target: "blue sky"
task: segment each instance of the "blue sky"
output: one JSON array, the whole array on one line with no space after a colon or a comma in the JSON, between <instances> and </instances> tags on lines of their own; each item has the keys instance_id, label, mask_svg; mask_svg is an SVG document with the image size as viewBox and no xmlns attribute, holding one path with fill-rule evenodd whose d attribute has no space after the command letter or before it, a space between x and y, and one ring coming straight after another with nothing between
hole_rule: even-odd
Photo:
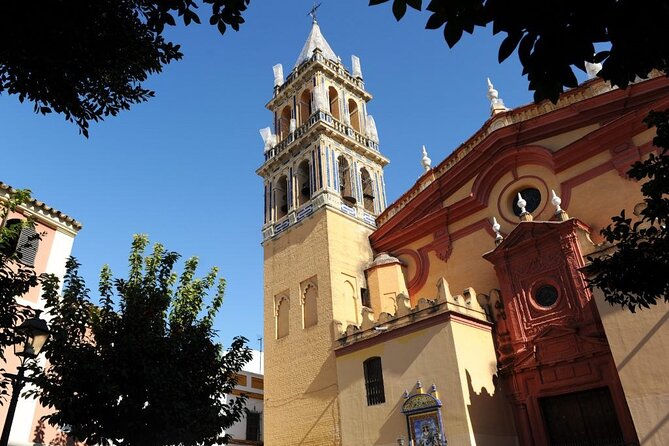
<instances>
[{"instance_id":1,"label":"blue sky","mask_svg":"<svg viewBox=\"0 0 669 446\"><path fill-rule=\"evenodd\" d=\"M262 331L262 298L263 290L261 237L262 211L262 180L254 174L262 162L263 145L257 129L270 125L272 115L263 107L272 96L272 65L282 62L286 76L290 72L310 30L310 0L270 1L253 0L240 32L230 31L221 37L210 25L173 28L168 34L183 47L184 59L169 66L146 84L156 91L156 98L91 127L89 140L80 136L75 127L56 115L44 117L33 114L31 104L20 104L15 96L0 96L0 180L17 188L31 188L35 197L81 221L85 226L75 240L73 254L80 260L89 288L96 289L99 270L107 262L118 276L125 275L131 235L142 232L187 257L200 256L202 272L216 264L229 282L225 302L216 324L224 344L237 334L247 336L255 348ZM489 116L486 77L490 76L508 107L529 103L532 97L515 55L499 66L496 51L502 36L492 36L489 29L478 29L474 37L465 35L455 49L448 49L440 31L423 30L428 14L410 10L399 24L393 18L389 4L369 8L366 0L324 0L318 16L321 29L329 44L349 68L351 53L360 57L367 89L375 96L367 107L377 123L382 151L392 162L386 169L387 192L391 202L412 185L421 173L421 144L425 144L435 165L479 128ZM207 23L206 11L201 9L202 22Z\"/></svg>"}]
</instances>

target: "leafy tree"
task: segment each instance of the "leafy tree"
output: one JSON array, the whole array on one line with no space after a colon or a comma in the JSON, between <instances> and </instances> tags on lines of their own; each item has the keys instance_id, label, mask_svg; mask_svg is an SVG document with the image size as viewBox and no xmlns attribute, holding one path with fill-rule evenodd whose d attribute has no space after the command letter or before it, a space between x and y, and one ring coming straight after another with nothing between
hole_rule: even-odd
<instances>
[{"instance_id":1,"label":"leafy tree","mask_svg":"<svg viewBox=\"0 0 669 446\"><path fill-rule=\"evenodd\" d=\"M24 226L34 224L30 221L16 225L7 225L9 214L30 198L30 190L12 190L6 201L0 203L0 365L6 362L5 351L16 343L19 339L15 333L14 328L33 313L30 309L17 304L16 298L25 295L30 289L38 284L38 278L33 269L19 262L20 256L17 246L21 230ZM0 405L8 394L10 380L4 376L4 368L0 366Z\"/></svg>"},{"instance_id":2,"label":"leafy tree","mask_svg":"<svg viewBox=\"0 0 669 446\"><path fill-rule=\"evenodd\" d=\"M546 99L556 102L564 87L576 87L578 83L572 68L577 67L585 71L584 62L602 62L603 66L598 76L623 89L638 76L644 78L654 69L666 72L669 60L669 41L666 37L666 25L669 21L669 3L665 0L554 0L550 1L516 0L431 0L426 8L431 14L425 27L429 29L443 29L444 38L449 47L454 47L465 32L472 34L476 28L491 25L494 34L502 32L507 35L499 47L498 60L502 62L517 50L524 74L528 76L530 90L534 90L535 101ZM398 21L404 16L408 7L418 10L422 9L423 0L393 0L392 11ZM385 3L390 0L369 0L370 6ZM605 49L597 49L594 44L607 44Z\"/></svg>"},{"instance_id":3,"label":"leafy tree","mask_svg":"<svg viewBox=\"0 0 669 446\"><path fill-rule=\"evenodd\" d=\"M51 0L46 2L35 0L7 0L2 2L2 12L0 16L0 92L18 96L21 103L26 99L33 103L36 112L46 114L55 111L77 125L82 133L87 137L89 123L117 113L153 96L154 92L141 86L149 74L160 72L165 65L182 57L179 46L165 39L163 32L166 25L176 25L176 15L187 25L201 22L195 9L204 4L211 7L209 22L223 34L229 26L236 30L244 21L241 15L251 0Z\"/></svg>"},{"instance_id":4,"label":"leafy tree","mask_svg":"<svg viewBox=\"0 0 669 446\"><path fill-rule=\"evenodd\" d=\"M622 211L620 215L612 218L613 223L601 231L609 243L616 243L616 249L612 254L600 257L592 258L588 271L595 276L591 280L591 284L603 290L608 302L626 307L633 312L638 308L648 308L661 300L669 303L669 111L651 112L645 121L650 126L656 126L657 134L652 143L661 150L659 155L651 154L648 159L636 162L627 174L635 180L644 182L641 188L645 205L634 222Z\"/></svg>"},{"instance_id":5,"label":"leafy tree","mask_svg":"<svg viewBox=\"0 0 669 446\"><path fill-rule=\"evenodd\" d=\"M100 306L92 302L83 279L78 274L79 263L71 257L68 261L62 296L58 295L58 280L50 276L44 283L46 307L51 315L52 340L44 347L49 366L44 371L34 364L36 392L42 404L55 410L45 418L52 425L71 426L71 437L92 444L135 446L222 444L228 440L221 432L240 419L244 412L244 397L236 398L234 403L227 403L223 397L236 385L236 374L252 356L243 337L236 337L226 352L214 339L213 321L222 304L225 282L221 279L216 286L216 267L202 278L195 278L197 258L188 259L180 276L173 271L179 255L165 250L160 244L154 245L152 253L144 256L148 241L145 236L135 236L130 255L130 271L127 279L114 279L108 267L103 268L99 286ZM212 299L206 299L213 286L217 289Z\"/></svg>"}]
</instances>

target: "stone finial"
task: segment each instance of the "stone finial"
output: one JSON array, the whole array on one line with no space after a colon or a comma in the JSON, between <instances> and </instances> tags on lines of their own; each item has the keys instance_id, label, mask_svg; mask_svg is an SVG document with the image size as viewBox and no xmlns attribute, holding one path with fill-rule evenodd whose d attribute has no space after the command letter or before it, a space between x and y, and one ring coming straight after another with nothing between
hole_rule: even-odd
<instances>
[{"instance_id":1,"label":"stone finial","mask_svg":"<svg viewBox=\"0 0 669 446\"><path fill-rule=\"evenodd\" d=\"M259 130L262 139L264 143L264 152L269 151L276 143L276 135L274 135L269 126Z\"/></svg>"},{"instance_id":2,"label":"stone finial","mask_svg":"<svg viewBox=\"0 0 669 446\"><path fill-rule=\"evenodd\" d=\"M411 306L409 297L403 293L399 293L396 297L396 305L397 309L396 314L397 317L402 317L408 315L411 311Z\"/></svg>"},{"instance_id":3,"label":"stone finial","mask_svg":"<svg viewBox=\"0 0 669 446\"><path fill-rule=\"evenodd\" d=\"M277 64L273 66L274 78L274 87L279 87L284 84L285 80L284 81L284 76L282 64Z\"/></svg>"},{"instance_id":4,"label":"stone finial","mask_svg":"<svg viewBox=\"0 0 669 446\"><path fill-rule=\"evenodd\" d=\"M408 390L406 389L405 389L402 396L403 396L404 399L408 399L410 395Z\"/></svg>"},{"instance_id":5,"label":"stone finial","mask_svg":"<svg viewBox=\"0 0 669 446\"><path fill-rule=\"evenodd\" d=\"M289 124L289 132L292 133L296 130L296 120L295 118L291 118Z\"/></svg>"},{"instance_id":6,"label":"stone finial","mask_svg":"<svg viewBox=\"0 0 669 446\"><path fill-rule=\"evenodd\" d=\"M362 307L361 314L362 318L361 329L364 330L371 329L375 324L374 313L372 309L367 307Z\"/></svg>"},{"instance_id":7,"label":"stone finial","mask_svg":"<svg viewBox=\"0 0 669 446\"><path fill-rule=\"evenodd\" d=\"M503 241L503 237L500 232L501 228L501 226L496 219L496 217L493 217L493 219L492 228L495 233L495 244L498 245Z\"/></svg>"},{"instance_id":8,"label":"stone finial","mask_svg":"<svg viewBox=\"0 0 669 446\"><path fill-rule=\"evenodd\" d=\"M554 190L551 190L552 197L551 202L556 208L555 215L559 221L565 221L569 218L566 212L561 207L562 200L561 199L556 193Z\"/></svg>"},{"instance_id":9,"label":"stone finial","mask_svg":"<svg viewBox=\"0 0 669 446\"><path fill-rule=\"evenodd\" d=\"M526 209L527 202L526 201L522 196L520 192L518 194L518 200L517 205L520 209L521 213L520 212L520 217L521 221L531 221L533 220L532 216Z\"/></svg>"},{"instance_id":10,"label":"stone finial","mask_svg":"<svg viewBox=\"0 0 669 446\"><path fill-rule=\"evenodd\" d=\"M487 96L490 101L491 114L494 115L501 112L507 111L508 109L504 104L503 100L499 98L499 93L494 87L490 79L491 78L487 78L488 89Z\"/></svg>"},{"instance_id":11,"label":"stone finial","mask_svg":"<svg viewBox=\"0 0 669 446\"><path fill-rule=\"evenodd\" d=\"M423 394L424 392L421 381L417 381L416 386L416 388L419 394Z\"/></svg>"},{"instance_id":12,"label":"stone finial","mask_svg":"<svg viewBox=\"0 0 669 446\"><path fill-rule=\"evenodd\" d=\"M453 300L453 296L452 296L449 285L445 278L440 277L437 282L436 287L437 285L437 301L440 302L445 301L449 302Z\"/></svg>"},{"instance_id":13,"label":"stone finial","mask_svg":"<svg viewBox=\"0 0 669 446\"><path fill-rule=\"evenodd\" d=\"M439 399L439 394L437 389L436 384L433 383L430 389L430 393L435 397L433 398Z\"/></svg>"},{"instance_id":14,"label":"stone finial","mask_svg":"<svg viewBox=\"0 0 669 446\"><path fill-rule=\"evenodd\" d=\"M422 165L426 172L430 171L431 167L431 160L428 156L425 145L423 145L422 148Z\"/></svg>"},{"instance_id":15,"label":"stone finial","mask_svg":"<svg viewBox=\"0 0 669 446\"><path fill-rule=\"evenodd\" d=\"M351 56L352 64L352 73L353 77L360 78L362 78L362 76L360 60L357 56L353 55Z\"/></svg>"},{"instance_id":16,"label":"stone finial","mask_svg":"<svg viewBox=\"0 0 669 446\"><path fill-rule=\"evenodd\" d=\"M562 202L561 198L558 196L554 190L551 190L552 197L551 201L554 206L556 207L556 213L562 212L562 208L560 206Z\"/></svg>"},{"instance_id":17,"label":"stone finial","mask_svg":"<svg viewBox=\"0 0 669 446\"><path fill-rule=\"evenodd\" d=\"M602 68L602 64L598 63L591 63L586 61L585 66L586 72L588 79L592 79L596 77L601 70Z\"/></svg>"},{"instance_id":18,"label":"stone finial","mask_svg":"<svg viewBox=\"0 0 669 446\"><path fill-rule=\"evenodd\" d=\"M367 115L366 124L366 128L368 137L374 141L378 143L379 142L379 138L377 128L375 122L375 121L372 115Z\"/></svg>"}]
</instances>

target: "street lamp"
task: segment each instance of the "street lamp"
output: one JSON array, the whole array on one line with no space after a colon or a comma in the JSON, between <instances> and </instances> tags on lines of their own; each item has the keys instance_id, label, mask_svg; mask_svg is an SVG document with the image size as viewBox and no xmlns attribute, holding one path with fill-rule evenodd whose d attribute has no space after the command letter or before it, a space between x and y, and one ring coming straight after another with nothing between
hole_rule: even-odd
<instances>
[{"instance_id":1,"label":"street lamp","mask_svg":"<svg viewBox=\"0 0 669 446\"><path fill-rule=\"evenodd\" d=\"M22 340L14 345L14 349L16 356L20 358L20 363L16 374L5 373L5 376L12 380L12 395L0 441L0 446L8 446L9 436L19 396L25 384L25 378L26 364L27 360L36 358L50 335L46 321L39 317L41 312L38 310L33 318L25 320L22 324L15 328L16 334Z\"/></svg>"}]
</instances>

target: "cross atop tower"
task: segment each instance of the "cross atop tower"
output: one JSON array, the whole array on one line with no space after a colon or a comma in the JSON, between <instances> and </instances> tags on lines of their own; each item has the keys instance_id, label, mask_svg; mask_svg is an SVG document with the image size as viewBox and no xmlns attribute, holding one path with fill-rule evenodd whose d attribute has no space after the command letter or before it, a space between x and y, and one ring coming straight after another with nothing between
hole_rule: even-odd
<instances>
[{"instance_id":1,"label":"cross atop tower","mask_svg":"<svg viewBox=\"0 0 669 446\"><path fill-rule=\"evenodd\" d=\"M309 13L307 15L312 17L312 21L313 23L317 23L316 13L318 8L321 6L321 3L318 3L314 2L314 4Z\"/></svg>"}]
</instances>

